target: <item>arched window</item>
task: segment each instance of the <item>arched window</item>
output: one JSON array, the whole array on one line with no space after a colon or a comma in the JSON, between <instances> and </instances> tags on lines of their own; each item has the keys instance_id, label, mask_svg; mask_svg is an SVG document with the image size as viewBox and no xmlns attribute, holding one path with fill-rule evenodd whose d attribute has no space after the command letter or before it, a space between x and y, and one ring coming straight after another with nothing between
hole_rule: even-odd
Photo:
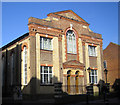
<instances>
[{"instance_id":1,"label":"arched window","mask_svg":"<svg viewBox=\"0 0 120 105\"><path fill-rule=\"evenodd\" d=\"M79 75L79 71L76 71L75 74L77 77Z\"/></svg>"},{"instance_id":2,"label":"arched window","mask_svg":"<svg viewBox=\"0 0 120 105\"><path fill-rule=\"evenodd\" d=\"M71 53L76 54L76 38L75 34L73 30L68 30L66 34L67 40L67 53Z\"/></svg>"},{"instance_id":3,"label":"arched window","mask_svg":"<svg viewBox=\"0 0 120 105\"><path fill-rule=\"evenodd\" d=\"M68 70L67 73L67 75L70 75L71 74L71 70Z\"/></svg>"},{"instance_id":4,"label":"arched window","mask_svg":"<svg viewBox=\"0 0 120 105\"><path fill-rule=\"evenodd\" d=\"M26 85L27 85L27 47L25 45L23 48L23 84Z\"/></svg>"}]
</instances>

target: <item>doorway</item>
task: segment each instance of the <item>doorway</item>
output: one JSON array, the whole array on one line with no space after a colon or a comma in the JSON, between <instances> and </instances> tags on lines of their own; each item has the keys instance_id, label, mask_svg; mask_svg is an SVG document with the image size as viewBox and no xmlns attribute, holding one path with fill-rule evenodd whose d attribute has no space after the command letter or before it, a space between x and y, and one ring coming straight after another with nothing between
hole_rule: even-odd
<instances>
[{"instance_id":1,"label":"doorway","mask_svg":"<svg viewBox=\"0 0 120 105\"><path fill-rule=\"evenodd\" d=\"M76 74L75 79L75 81L76 93L79 93L79 78L78 74L79 76L79 71L75 71L77 72L74 74Z\"/></svg>"},{"instance_id":2,"label":"doorway","mask_svg":"<svg viewBox=\"0 0 120 105\"><path fill-rule=\"evenodd\" d=\"M67 73L67 92L70 93L70 77L71 71L70 69Z\"/></svg>"}]
</instances>

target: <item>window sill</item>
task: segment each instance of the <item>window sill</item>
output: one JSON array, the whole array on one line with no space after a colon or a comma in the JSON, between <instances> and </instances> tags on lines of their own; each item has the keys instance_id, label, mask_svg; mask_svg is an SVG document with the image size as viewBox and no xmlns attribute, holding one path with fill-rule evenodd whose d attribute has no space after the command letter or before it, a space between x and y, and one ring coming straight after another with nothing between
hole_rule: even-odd
<instances>
[{"instance_id":1,"label":"window sill","mask_svg":"<svg viewBox=\"0 0 120 105\"><path fill-rule=\"evenodd\" d=\"M97 83L90 83L90 85L97 86L99 84Z\"/></svg>"},{"instance_id":2,"label":"window sill","mask_svg":"<svg viewBox=\"0 0 120 105\"><path fill-rule=\"evenodd\" d=\"M53 50L41 49L40 48L41 51L52 52L53 52Z\"/></svg>"},{"instance_id":3,"label":"window sill","mask_svg":"<svg viewBox=\"0 0 120 105\"><path fill-rule=\"evenodd\" d=\"M97 56L90 56L88 57L93 57L97 58Z\"/></svg>"},{"instance_id":4,"label":"window sill","mask_svg":"<svg viewBox=\"0 0 120 105\"><path fill-rule=\"evenodd\" d=\"M66 54L77 55L76 53L75 53L68 53Z\"/></svg>"},{"instance_id":5,"label":"window sill","mask_svg":"<svg viewBox=\"0 0 120 105\"><path fill-rule=\"evenodd\" d=\"M54 86L54 84L40 84L40 86Z\"/></svg>"}]
</instances>

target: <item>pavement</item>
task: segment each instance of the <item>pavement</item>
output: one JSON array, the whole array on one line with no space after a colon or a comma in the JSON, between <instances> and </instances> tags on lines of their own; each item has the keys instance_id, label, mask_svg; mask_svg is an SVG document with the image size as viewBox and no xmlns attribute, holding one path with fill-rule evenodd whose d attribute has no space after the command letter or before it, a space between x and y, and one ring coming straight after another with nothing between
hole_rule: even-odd
<instances>
[{"instance_id":1,"label":"pavement","mask_svg":"<svg viewBox=\"0 0 120 105\"><path fill-rule=\"evenodd\" d=\"M82 102L79 101L75 103L74 101L74 103L62 104L62 103L58 105L100 105L98 104L103 105L120 105L120 99L119 99L116 97L112 98L110 98L105 101L102 99L98 100L94 100L88 101L88 103L85 101L80 101ZM57 103L56 104L54 99L43 99L36 101L31 101L33 100L29 101L19 101L13 102L15 101L9 102L8 99L6 99L6 102L4 99L4 104L1 105L56 105Z\"/></svg>"},{"instance_id":2,"label":"pavement","mask_svg":"<svg viewBox=\"0 0 120 105\"><path fill-rule=\"evenodd\" d=\"M110 98L105 101L103 100L98 100L88 101L88 104L86 101L75 103L69 104L71 103L67 104L64 105L68 105L100 105L98 104L103 105L120 105L120 99L116 97L114 98Z\"/></svg>"}]
</instances>

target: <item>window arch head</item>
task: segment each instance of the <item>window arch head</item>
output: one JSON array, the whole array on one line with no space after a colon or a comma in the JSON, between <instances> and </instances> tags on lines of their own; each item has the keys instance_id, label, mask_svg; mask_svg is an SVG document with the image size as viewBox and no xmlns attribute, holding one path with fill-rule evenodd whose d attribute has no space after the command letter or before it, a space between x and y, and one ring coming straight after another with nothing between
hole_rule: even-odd
<instances>
[{"instance_id":1,"label":"window arch head","mask_svg":"<svg viewBox=\"0 0 120 105\"><path fill-rule=\"evenodd\" d=\"M66 34L67 37L74 37L75 39L75 34L73 30L68 30Z\"/></svg>"},{"instance_id":2,"label":"window arch head","mask_svg":"<svg viewBox=\"0 0 120 105\"><path fill-rule=\"evenodd\" d=\"M73 30L69 30L66 32L67 42L67 53L71 53L76 54L76 36Z\"/></svg>"},{"instance_id":3,"label":"window arch head","mask_svg":"<svg viewBox=\"0 0 120 105\"><path fill-rule=\"evenodd\" d=\"M68 70L67 73L69 76L71 74L71 70Z\"/></svg>"},{"instance_id":4,"label":"window arch head","mask_svg":"<svg viewBox=\"0 0 120 105\"><path fill-rule=\"evenodd\" d=\"M27 50L28 48L28 44L25 42L24 42L21 47L22 52L24 49L25 46Z\"/></svg>"},{"instance_id":5,"label":"window arch head","mask_svg":"<svg viewBox=\"0 0 120 105\"><path fill-rule=\"evenodd\" d=\"M76 71L75 74L77 77L79 75L79 71Z\"/></svg>"}]
</instances>

